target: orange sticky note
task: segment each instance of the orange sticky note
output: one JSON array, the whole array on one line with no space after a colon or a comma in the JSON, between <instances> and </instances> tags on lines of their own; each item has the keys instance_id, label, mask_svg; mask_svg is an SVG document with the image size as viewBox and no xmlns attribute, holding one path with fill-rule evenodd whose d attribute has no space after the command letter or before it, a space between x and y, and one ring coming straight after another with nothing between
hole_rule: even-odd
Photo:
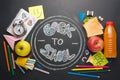
<instances>
[{"instance_id":1,"label":"orange sticky note","mask_svg":"<svg viewBox=\"0 0 120 80\"><path fill-rule=\"evenodd\" d=\"M89 21L84 24L83 25L84 29L85 28L87 35L87 37L96 36L94 35L99 35L103 34L103 29L102 31L103 27L99 22L97 18L98 17L95 17L89 20Z\"/></svg>"}]
</instances>

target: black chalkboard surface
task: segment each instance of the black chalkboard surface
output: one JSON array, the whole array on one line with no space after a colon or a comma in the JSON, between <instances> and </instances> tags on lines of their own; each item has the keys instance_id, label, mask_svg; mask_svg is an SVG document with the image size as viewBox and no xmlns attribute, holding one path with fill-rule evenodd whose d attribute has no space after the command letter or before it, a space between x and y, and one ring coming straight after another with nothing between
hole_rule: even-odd
<instances>
[{"instance_id":1,"label":"black chalkboard surface","mask_svg":"<svg viewBox=\"0 0 120 80\"><path fill-rule=\"evenodd\" d=\"M35 30L34 30L32 35L31 42L33 49L33 54L38 61L45 67L52 70L62 70L72 66L73 65L80 59L85 49L86 42L85 41L85 33L82 27L76 24L75 24L73 20L67 17L63 16L52 16L46 19L36 26Z\"/></svg>"},{"instance_id":2,"label":"black chalkboard surface","mask_svg":"<svg viewBox=\"0 0 120 80\"><path fill-rule=\"evenodd\" d=\"M119 53L120 41L119 43L120 35L119 37L120 31L119 32L120 26L120 11L119 9L120 5L120 1L118 0L69 0L2 0L0 3L0 11L1 9L0 16L0 37L0 52L1 50L0 57L0 80L81 80L118 80L120 77L119 78L120 64L120 57ZM75 67L76 64L84 64L82 63L81 62L81 58L85 56L85 51L87 51L86 44L87 39L86 38L86 34L82 26L82 22L79 21L78 13L83 12L87 12L85 11L90 10L94 11L94 16L102 16L104 19L104 21L100 23L104 26L106 21L112 20L115 22L115 26L117 33L117 48L118 55L116 59L112 59L109 65L111 70L111 72L101 73L93 73L91 74L99 75L102 77L99 79L80 76L70 75L66 73L71 70L71 68ZM43 5L44 12L45 16L45 20L39 20L38 22L33 29L30 34L31 37L29 41L32 47L31 55L32 54L33 54L31 58L37 59L37 63L34 65L42 69L50 72L50 74L45 74L40 72L36 70L31 71L29 70L25 70L25 74L24 74L20 71L18 67L15 71L15 75L13 77L11 74L7 69L4 52L3 43L4 39L2 35L7 34L6 29L14 18L19 10L22 8L28 11L28 7L32 6L36 6L37 5ZM61 30L60 32L59 26L66 26L69 28ZM54 52L56 53L57 57L51 57ZM64 58L62 54L67 53L68 56L69 54L69 58L64 55ZM42 53L46 53L46 56L45 54L43 55ZM66 30L65 32L63 31Z\"/></svg>"}]
</instances>

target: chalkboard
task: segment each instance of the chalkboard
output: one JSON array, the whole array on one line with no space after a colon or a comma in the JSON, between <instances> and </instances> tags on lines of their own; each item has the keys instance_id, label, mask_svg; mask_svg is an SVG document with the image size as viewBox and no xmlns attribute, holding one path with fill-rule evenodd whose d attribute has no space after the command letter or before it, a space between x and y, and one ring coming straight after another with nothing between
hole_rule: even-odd
<instances>
[{"instance_id":1,"label":"chalkboard","mask_svg":"<svg viewBox=\"0 0 120 80\"><path fill-rule=\"evenodd\" d=\"M59 15L57 16L52 16L44 20L37 25L36 25L34 30L33 31L31 39L32 52L37 61L43 66L48 69L53 70L62 70L70 67L74 65L81 57L82 56L85 49L86 40L85 38L86 36L82 27L82 26L79 25L74 21L68 17Z\"/></svg>"}]
</instances>

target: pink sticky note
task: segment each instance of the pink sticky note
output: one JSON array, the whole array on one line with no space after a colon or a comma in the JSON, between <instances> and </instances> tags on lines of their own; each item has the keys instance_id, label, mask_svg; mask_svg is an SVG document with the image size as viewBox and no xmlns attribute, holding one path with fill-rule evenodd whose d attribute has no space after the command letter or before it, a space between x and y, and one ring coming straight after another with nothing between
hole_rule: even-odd
<instances>
[{"instance_id":1,"label":"pink sticky note","mask_svg":"<svg viewBox=\"0 0 120 80\"><path fill-rule=\"evenodd\" d=\"M22 38L18 38L14 36L7 35L3 35L6 40L12 49L13 51L14 49L14 45L16 40L17 41L21 39Z\"/></svg>"}]
</instances>

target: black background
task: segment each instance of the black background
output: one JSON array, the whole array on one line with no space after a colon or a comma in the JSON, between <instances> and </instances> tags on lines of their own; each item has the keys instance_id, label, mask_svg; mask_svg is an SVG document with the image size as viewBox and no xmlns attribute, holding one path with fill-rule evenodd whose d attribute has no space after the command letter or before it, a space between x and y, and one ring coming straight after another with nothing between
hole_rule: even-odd
<instances>
[{"instance_id":1,"label":"black background","mask_svg":"<svg viewBox=\"0 0 120 80\"><path fill-rule=\"evenodd\" d=\"M120 43L120 22L120 1L118 0L2 0L0 3L0 41L0 76L0 80L118 80L120 77L119 78L120 64L120 54L119 56L120 50L119 51ZM69 75L63 71L56 72L52 72L52 74L48 75L42 73L34 70L35 71L26 71L26 74L23 74L18 70L15 71L15 75L13 76L7 71L7 67L6 67L4 51L3 46L3 41L2 34L4 34L6 33L6 29L9 25L13 19L16 15L19 10L20 9L22 8L28 11L28 7L32 6L36 6L37 5L43 5L45 17L46 18L50 16L61 15L67 16L73 19L81 25L82 25L80 21L79 23L78 14L80 12L85 12L88 10L93 10L95 14L93 15L98 16L102 16L104 19L103 23L102 21L103 26L105 26L105 22L109 20L113 20L115 22L115 26L117 33L117 45L118 57L115 59L113 59L111 65L110 63L111 71L112 72L104 73L100 73L101 77L100 79L96 79L92 78L75 76L73 75ZM40 22L39 20L38 22Z\"/></svg>"}]
</instances>

